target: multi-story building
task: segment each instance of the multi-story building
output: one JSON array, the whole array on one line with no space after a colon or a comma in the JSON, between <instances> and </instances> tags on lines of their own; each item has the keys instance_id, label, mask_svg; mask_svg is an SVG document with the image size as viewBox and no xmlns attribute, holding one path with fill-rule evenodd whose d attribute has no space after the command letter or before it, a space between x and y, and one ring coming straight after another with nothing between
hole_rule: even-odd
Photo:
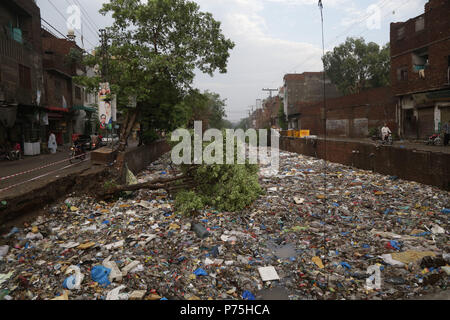
<instances>
[{"instance_id":1,"label":"multi-story building","mask_svg":"<svg viewBox=\"0 0 450 320\"><path fill-rule=\"evenodd\" d=\"M85 106L85 91L83 87L76 85L73 81L73 76L82 75L86 72L79 64L76 57L81 57L82 49L77 46L74 40L74 35L70 31L67 39L59 38L43 28L42 30L43 63L44 69L44 78L45 88L47 93L45 103L48 113L48 123L47 132L54 132L58 144L61 145L70 143L73 133L84 134L86 118L86 112L94 113L95 109Z\"/></svg>"},{"instance_id":2,"label":"multi-story building","mask_svg":"<svg viewBox=\"0 0 450 320\"><path fill-rule=\"evenodd\" d=\"M391 82L393 93L397 99L397 117L399 124L398 134L406 138L421 139L435 133L440 132L442 124L450 120L450 0L430 0L425 6L424 14L404 22L392 23L390 29L391 63Z\"/></svg>"},{"instance_id":3,"label":"multi-story building","mask_svg":"<svg viewBox=\"0 0 450 320\"><path fill-rule=\"evenodd\" d=\"M44 113L43 102L45 100L43 79L42 60L42 51L40 33L40 10L33 0L2 0L0 4L0 144L5 145L20 142L23 148L25 142L28 147L30 143L39 144L41 132L40 127Z\"/></svg>"},{"instance_id":4,"label":"multi-story building","mask_svg":"<svg viewBox=\"0 0 450 320\"><path fill-rule=\"evenodd\" d=\"M289 129L301 129L301 114L299 108L297 107L298 103L309 103L323 100L323 93L324 89L323 84L323 72L305 72L301 74L286 74L284 77L284 110L287 117ZM336 86L328 79L325 80L326 96L328 98L334 98L340 96L340 94Z\"/></svg>"}]
</instances>

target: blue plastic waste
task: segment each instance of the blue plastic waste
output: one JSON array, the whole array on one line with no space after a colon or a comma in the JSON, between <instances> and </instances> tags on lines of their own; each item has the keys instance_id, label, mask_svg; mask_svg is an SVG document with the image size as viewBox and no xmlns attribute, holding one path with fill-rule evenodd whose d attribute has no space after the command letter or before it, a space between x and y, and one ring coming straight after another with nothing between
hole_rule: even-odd
<instances>
[{"instance_id":1,"label":"blue plastic waste","mask_svg":"<svg viewBox=\"0 0 450 320\"><path fill-rule=\"evenodd\" d=\"M340 265L345 268L347 269L351 269L351 267L348 263L344 262L341 262Z\"/></svg>"},{"instance_id":2,"label":"blue plastic waste","mask_svg":"<svg viewBox=\"0 0 450 320\"><path fill-rule=\"evenodd\" d=\"M391 240L390 243L391 246L397 250L400 250L401 248L401 247L400 243L394 240Z\"/></svg>"},{"instance_id":3,"label":"blue plastic waste","mask_svg":"<svg viewBox=\"0 0 450 320\"><path fill-rule=\"evenodd\" d=\"M200 268L199 268L193 272L196 276L208 276L208 273L204 270Z\"/></svg>"},{"instance_id":4,"label":"blue plastic waste","mask_svg":"<svg viewBox=\"0 0 450 320\"><path fill-rule=\"evenodd\" d=\"M450 213L450 209L444 208L441 212L445 214L449 214Z\"/></svg>"},{"instance_id":5,"label":"blue plastic waste","mask_svg":"<svg viewBox=\"0 0 450 320\"><path fill-rule=\"evenodd\" d=\"M255 300L255 296L250 292L246 290L246 291L243 292L242 297L245 300Z\"/></svg>"},{"instance_id":6,"label":"blue plastic waste","mask_svg":"<svg viewBox=\"0 0 450 320\"><path fill-rule=\"evenodd\" d=\"M63 283L63 287L66 289L72 290L75 286L76 282L76 279L74 275L71 275L65 279Z\"/></svg>"},{"instance_id":7,"label":"blue plastic waste","mask_svg":"<svg viewBox=\"0 0 450 320\"><path fill-rule=\"evenodd\" d=\"M103 266L96 266L92 268L91 273L91 277L93 281L97 282L101 285L109 286L110 282L108 278L108 277L111 271L112 270Z\"/></svg>"}]
</instances>

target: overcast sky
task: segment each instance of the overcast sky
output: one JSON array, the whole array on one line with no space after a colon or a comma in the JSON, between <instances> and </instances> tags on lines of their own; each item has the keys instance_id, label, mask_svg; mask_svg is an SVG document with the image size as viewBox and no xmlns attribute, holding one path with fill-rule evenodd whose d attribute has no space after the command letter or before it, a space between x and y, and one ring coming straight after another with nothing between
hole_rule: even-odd
<instances>
[{"instance_id":1,"label":"overcast sky","mask_svg":"<svg viewBox=\"0 0 450 320\"><path fill-rule=\"evenodd\" d=\"M193 86L203 90L218 92L222 98L227 99L227 115L229 120L236 121L246 116L250 106L255 105L256 99L265 99L269 93L261 92L262 88L277 88L282 86L284 74L289 73L322 70L321 57L322 53L320 13L317 0L195 0L200 6L202 11L212 12L216 20L221 21L224 34L235 42L236 46L231 53L227 74L218 74L212 77L198 73ZM423 13L426 0L323 0L324 10L326 50L330 50L350 36L362 36L368 41L373 41L382 45L389 42L389 24L393 22L404 21ZM98 11L105 0L37 0L43 18L64 34L68 33L66 23L68 15L67 10L70 4L81 5L82 21L82 30L77 31L77 41L81 47L81 32L84 37L84 46L87 51L99 44L95 31L112 23L111 18L100 15Z\"/></svg>"}]
</instances>

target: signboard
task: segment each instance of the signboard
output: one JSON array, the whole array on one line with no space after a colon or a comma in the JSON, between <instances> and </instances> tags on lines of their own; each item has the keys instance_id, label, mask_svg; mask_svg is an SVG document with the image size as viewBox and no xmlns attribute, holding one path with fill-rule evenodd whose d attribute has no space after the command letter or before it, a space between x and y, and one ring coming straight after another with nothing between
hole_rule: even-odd
<instances>
[{"instance_id":1,"label":"signboard","mask_svg":"<svg viewBox=\"0 0 450 320\"><path fill-rule=\"evenodd\" d=\"M100 83L100 85L98 95L98 109L99 107L98 113L100 124L100 128L105 130L107 126L112 123L112 112L111 101L107 101L108 94L109 96L111 92L109 87L109 83Z\"/></svg>"}]
</instances>

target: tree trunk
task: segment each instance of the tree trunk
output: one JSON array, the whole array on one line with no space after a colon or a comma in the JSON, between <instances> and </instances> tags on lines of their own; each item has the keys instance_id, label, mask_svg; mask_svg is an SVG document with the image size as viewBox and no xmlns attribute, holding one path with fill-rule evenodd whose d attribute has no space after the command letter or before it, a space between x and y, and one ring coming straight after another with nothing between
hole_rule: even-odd
<instances>
[{"instance_id":1,"label":"tree trunk","mask_svg":"<svg viewBox=\"0 0 450 320\"><path fill-rule=\"evenodd\" d=\"M169 178L163 178L143 183L136 184L132 185L120 185L109 189L105 191L99 191L98 196L101 198L109 198L121 192L128 191L134 191L142 189L152 190L165 189L170 192L172 190L177 190L189 188L194 186L193 181L190 177L183 175ZM174 182L181 182L178 184L174 184Z\"/></svg>"},{"instance_id":2,"label":"tree trunk","mask_svg":"<svg viewBox=\"0 0 450 320\"><path fill-rule=\"evenodd\" d=\"M126 116L124 123L121 129L121 134L119 142L118 153L116 160L115 168L119 170L119 177L123 177L123 172L125 155L126 147L129 136L135 124L137 117L138 112L137 108L129 111Z\"/></svg>"}]
</instances>

